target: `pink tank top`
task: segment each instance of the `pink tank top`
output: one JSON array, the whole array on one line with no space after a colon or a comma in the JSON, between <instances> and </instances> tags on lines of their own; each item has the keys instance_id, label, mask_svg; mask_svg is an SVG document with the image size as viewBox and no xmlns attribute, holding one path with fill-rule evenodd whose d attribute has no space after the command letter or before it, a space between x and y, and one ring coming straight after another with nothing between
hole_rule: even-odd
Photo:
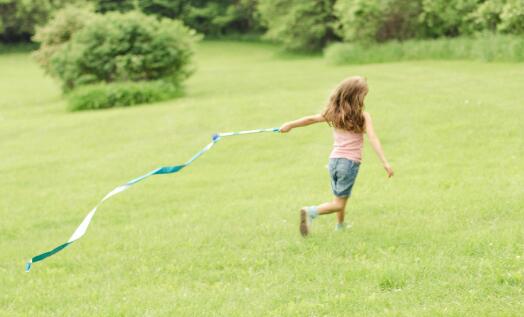
<instances>
[{"instance_id":1,"label":"pink tank top","mask_svg":"<svg viewBox=\"0 0 524 317\"><path fill-rule=\"evenodd\" d=\"M330 155L330 158L346 158L355 161L360 162L362 158L363 138L363 133L356 133L345 130L335 128L333 131L334 142L333 149Z\"/></svg>"}]
</instances>

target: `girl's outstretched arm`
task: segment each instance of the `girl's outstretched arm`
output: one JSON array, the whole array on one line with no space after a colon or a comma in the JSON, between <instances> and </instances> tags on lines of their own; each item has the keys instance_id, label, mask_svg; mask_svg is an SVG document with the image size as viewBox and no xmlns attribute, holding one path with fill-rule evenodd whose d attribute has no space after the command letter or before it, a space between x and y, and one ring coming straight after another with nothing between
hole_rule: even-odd
<instances>
[{"instance_id":1,"label":"girl's outstretched arm","mask_svg":"<svg viewBox=\"0 0 524 317\"><path fill-rule=\"evenodd\" d=\"M290 131L294 128L306 126L316 123L325 121L325 119L321 114L317 114L315 115L307 116L296 120L284 123L280 128L280 132L285 133Z\"/></svg>"},{"instance_id":2,"label":"girl's outstretched arm","mask_svg":"<svg viewBox=\"0 0 524 317\"><path fill-rule=\"evenodd\" d=\"M392 168L385 157L379 139L374 130L371 117L368 112L364 112L365 121L366 133L371 144L373 148L383 165L389 177L393 176L394 173Z\"/></svg>"}]
</instances>

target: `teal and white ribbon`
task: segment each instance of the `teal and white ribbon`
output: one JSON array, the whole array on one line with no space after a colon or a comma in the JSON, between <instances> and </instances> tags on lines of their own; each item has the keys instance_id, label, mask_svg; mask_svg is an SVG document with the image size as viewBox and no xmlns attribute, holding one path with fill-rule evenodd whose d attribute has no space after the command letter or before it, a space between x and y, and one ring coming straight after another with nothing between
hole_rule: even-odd
<instances>
[{"instance_id":1,"label":"teal and white ribbon","mask_svg":"<svg viewBox=\"0 0 524 317\"><path fill-rule=\"evenodd\" d=\"M26 272L29 272L33 263L41 261L57 253L82 237L86 232L91 221L99 206L111 197L116 195L126 190L133 185L153 175L169 174L178 172L189 165L199 157L209 150L223 137L266 132L279 132L279 128L270 128L266 129L261 129L236 132L231 132L215 134L212 137L212 141L186 162L180 165L161 167L151 171L148 173L117 187L107 194L87 215L82 222L77 228L67 242L60 245L49 251L40 254L30 259L26 264Z\"/></svg>"}]
</instances>

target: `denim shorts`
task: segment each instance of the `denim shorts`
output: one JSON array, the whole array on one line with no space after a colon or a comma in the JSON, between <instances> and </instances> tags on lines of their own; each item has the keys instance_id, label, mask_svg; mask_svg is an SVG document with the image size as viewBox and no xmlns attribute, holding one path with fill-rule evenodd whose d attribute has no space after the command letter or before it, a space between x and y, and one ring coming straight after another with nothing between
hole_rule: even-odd
<instances>
[{"instance_id":1,"label":"denim shorts","mask_svg":"<svg viewBox=\"0 0 524 317\"><path fill-rule=\"evenodd\" d=\"M344 198L350 196L354 184L358 173L360 163L355 161L344 158L330 158L329 165L329 171L331 179L331 184L333 193L335 196Z\"/></svg>"}]
</instances>

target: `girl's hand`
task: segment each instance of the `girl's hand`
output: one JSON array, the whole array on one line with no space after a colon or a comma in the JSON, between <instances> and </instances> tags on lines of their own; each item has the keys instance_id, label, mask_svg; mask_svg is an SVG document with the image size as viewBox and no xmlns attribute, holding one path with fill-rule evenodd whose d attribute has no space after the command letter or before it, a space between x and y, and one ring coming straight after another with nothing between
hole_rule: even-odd
<instances>
[{"instance_id":1,"label":"girl's hand","mask_svg":"<svg viewBox=\"0 0 524 317\"><path fill-rule=\"evenodd\" d=\"M289 123L285 123L280 127L279 131L282 133L286 133L290 131L291 131L292 127L293 126Z\"/></svg>"},{"instance_id":2,"label":"girl's hand","mask_svg":"<svg viewBox=\"0 0 524 317\"><path fill-rule=\"evenodd\" d=\"M393 176L394 174L394 172L392 168L389 164L390 163L386 163L384 166L385 169L387 173L388 177L389 178Z\"/></svg>"},{"instance_id":3,"label":"girl's hand","mask_svg":"<svg viewBox=\"0 0 524 317\"><path fill-rule=\"evenodd\" d=\"M290 131L294 128L307 126L316 123L325 121L325 119L321 114L317 114L315 115L307 116L296 120L294 121L287 122L282 125L279 130L282 133L286 133Z\"/></svg>"}]
</instances>

